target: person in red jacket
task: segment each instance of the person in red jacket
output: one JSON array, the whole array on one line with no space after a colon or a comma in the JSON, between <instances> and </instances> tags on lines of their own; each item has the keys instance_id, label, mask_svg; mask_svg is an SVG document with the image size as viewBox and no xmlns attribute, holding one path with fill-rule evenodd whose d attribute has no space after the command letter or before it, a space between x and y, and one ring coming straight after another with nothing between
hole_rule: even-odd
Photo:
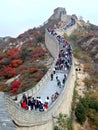
<instances>
[{"instance_id":1,"label":"person in red jacket","mask_svg":"<svg viewBox=\"0 0 98 130\"><path fill-rule=\"evenodd\" d=\"M28 110L28 107L26 101L24 101L21 103L21 107L26 110Z\"/></svg>"},{"instance_id":2,"label":"person in red jacket","mask_svg":"<svg viewBox=\"0 0 98 130\"><path fill-rule=\"evenodd\" d=\"M45 112L47 110L49 106L48 107L48 103L45 102L44 107Z\"/></svg>"}]
</instances>

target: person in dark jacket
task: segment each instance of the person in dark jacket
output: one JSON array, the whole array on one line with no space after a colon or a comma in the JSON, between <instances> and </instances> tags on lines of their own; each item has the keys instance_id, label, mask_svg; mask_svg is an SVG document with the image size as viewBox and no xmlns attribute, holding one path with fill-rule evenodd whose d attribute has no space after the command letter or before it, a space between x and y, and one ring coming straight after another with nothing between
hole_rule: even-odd
<instances>
[{"instance_id":1,"label":"person in dark jacket","mask_svg":"<svg viewBox=\"0 0 98 130\"><path fill-rule=\"evenodd\" d=\"M44 111L44 108L42 103L40 103L39 106L39 110L40 112Z\"/></svg>"}]
</instances>

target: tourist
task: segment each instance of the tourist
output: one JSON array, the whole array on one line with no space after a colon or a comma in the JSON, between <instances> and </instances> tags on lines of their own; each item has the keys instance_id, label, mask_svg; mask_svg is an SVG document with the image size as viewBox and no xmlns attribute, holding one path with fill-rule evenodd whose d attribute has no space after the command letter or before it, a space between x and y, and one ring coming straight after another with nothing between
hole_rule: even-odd
<instances>
[{"instance_id":1,"label":"tourist","mask_svg":"<svg viewBox=\"0 0 98 130\"><path fill-rule=\"evenodd\" d=\"M42 103L40 103L39 106L39 110L40 112L44 111L44 108Z\"/></svg>"},{"instance_id":2,"label":"tourist","mask_svg":"<svg viewBox=\"0 0 98 130\"><path fill-rule=\"evenodd\" d=\"M61 82L58 78L57 80L57 87L58 85L61 89Z\"/></svg>"},{"instance_id":3,"label":"tourist","mask_svg":"<svg viewBox=\"0 0 98 130\"><path fill-rule=\"evenodd\" d=\"M53 74L55 74L55 68L53 68Z\"/></svg>"},{"instance_id":4,"label":"tourist","mask_svg":"<svg viewBox=\"0 0 98 130\"><path fill-rule=\"evenodd\" d=\"M51 82L53 79L53 74L51 72Z\"/></svg>"},{"instance_id":5,"label":"tourist","mask_svg":"<svg viewBox=\"0 0 98 130\"><path fill-rule=\"evenodd\" d=\"M49 106L47 105L49 104L45 102L43 108L44 106L44 109L46 112Z\"/></svg>"},{"instance_id":6,"label":"tourist","mask_svg":"<svg viewBox=\"0 0 98 130\"><path fill-rule=\"evenodd\" d=\"M46 99L45 98L45 103L49 104L50 101L48 95Z\"/></svg>"},{"instance_id":7,"label":"tourist","mask_svg":"<svg viewBox=\"0 0 98 130\"><path fill-rule=\"evenodd\" d=\"M29 108L26 102L27 101L22 101L21 103L21 107L26 110L30 109Z\"/></svg>"}]
</instances>

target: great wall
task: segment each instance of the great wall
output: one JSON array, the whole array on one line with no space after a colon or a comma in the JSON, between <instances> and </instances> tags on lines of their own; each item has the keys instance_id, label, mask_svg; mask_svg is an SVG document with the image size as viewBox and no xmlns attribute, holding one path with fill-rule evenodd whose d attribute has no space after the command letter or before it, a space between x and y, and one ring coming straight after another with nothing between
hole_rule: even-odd
<instances>
[{"instance_id":1,"label":"great wall","mask_svg":"<svg viewBox=\"0 0 98 130\"><path fill-rule=\"evenodd\" d=\"M57 117L59 113L62 113L68 115L66 116L70 116L71 110L71 105L73 93L75 80L76 78L74 66L74 58L73 56L71 68L66 82L64 88L55 102L51 103L53 104L48 108L48 110L43 112L27 111L23 110L13 99L16 97L11 97L5 96L5 103L12 120L16 125L17 126L13 126L9 129L7 127L6 121L4 126L4 120L1 125L3 129L2 130L11 130L12 127L12 130L19 129L16 127L19 126L21 130L22 128L22 127L27 130L48 130L53 130L54 126L54 117ZM50 75L53 70L54 67L57 60L57 59L59 52L59 44L57 40L54 36L50 35L50 34L46 29L45 34L45 44L47 48L53 57L54 59L54 61L51 67L46 74L38 84L32 89L25 92L27 95L31 95L36 96L43 87L48 82L46 81L50 80ZM77 27L77 23L76 22L73 26L69 27L66 31L67 34L69 34L74 31ZM18 94L20 95L17 95L17 102L19 102L22 96L22 94ZM61 34L65 33L60 30L61 29L56 29L57 33Z\"/></svg>"}]
</instances>

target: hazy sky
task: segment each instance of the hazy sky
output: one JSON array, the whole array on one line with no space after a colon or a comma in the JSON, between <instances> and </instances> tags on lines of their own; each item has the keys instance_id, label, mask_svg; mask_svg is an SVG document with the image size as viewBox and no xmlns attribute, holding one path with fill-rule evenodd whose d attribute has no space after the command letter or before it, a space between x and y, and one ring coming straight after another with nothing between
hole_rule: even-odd
<instances>
[{"instance_id":1,"label":"hazy sky","mask_svg":"<svg viewBox=\"0 0 98 130\"><path fill-rule=\"evenodd\" d=\"M82 16L85 21L89 20L92 23L98 25L98 0L0 0L0 37L5 36L11 36L15 37L27 30L31 28L40 26L41 25L53 14L53 10L58 7L64 7L69 15L75 14L79 17L80 16Z\"/></svg>"}]
</instances>

